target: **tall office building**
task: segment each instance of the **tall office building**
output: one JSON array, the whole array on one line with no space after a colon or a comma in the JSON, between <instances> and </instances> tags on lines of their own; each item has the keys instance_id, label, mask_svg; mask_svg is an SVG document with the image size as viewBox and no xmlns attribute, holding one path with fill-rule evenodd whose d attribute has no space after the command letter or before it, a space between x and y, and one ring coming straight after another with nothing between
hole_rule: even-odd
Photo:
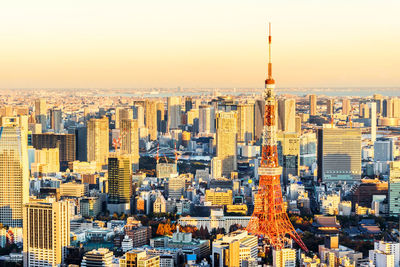
<instances>
[{"instance_id":1,"label":"tall office building","mask_svg":"<svg viewBox=\"0 0 400 267\"><path fill-rule=\"evenodd\" d=\"M35 114L38 115L46 115L47 113L47 106L46 99L42 98L35 100Z\"/></svg>"},{"instance_id":2,"label":"tall office building","mask_svg":"<svg viewBox=\"0 0 400 267\"><path fill-rule=\"evenodd\" d=\"M130 201L132 193L132 180L131 176L132 170L130 157L126 155L118 155L120 156L112 157L108 158L108 183L109 189L108 193L109 197L108 208L111 214L115 212L119 214L122 213L130 213Z\"/></svg>"},{"instance_id":3,"label":"tall office building","mask_svg":"<svg viewBox=\"0 0 400 267\"><path fill-rule=\"evenodd\" d=\"M27 138L28 124L26 115L19 117L1 117L0 138L0 218L0 223L1 223L10 227L22 227L23 213L23 204L29 201L29 170L28 161Z\"/></svg>"},{"instance_id":4,"label":"tall office building","mask_svg":"<svg viewBox=\"0 0 400 267\"><path fill-rule=\"evenodd\" d=\"M254 138L255 140L259 140L262 136L263 129L264 125L264 121L265 105L265 101L263 100L256 100L255 104L254 105Z\"/></svg>"},{"instance_id":5,"label":"tall office building","mask_svg":"<svg viewBox=\"0 0 400 267\"><path fill-rule=\"evenodd\" d=\"M211 133L215 133L215 108L211 106L207 105L200 105L199 110L199 132L208 134Z\"/></svg>"},{"instance_id":6,"label":"tall office building","mask_svg":"<svg viewBox=\"0 0 400 267\"><path fill-rule=\"evenodd\" d=\"M370 106L369 108L368 104L364 103L360 103L359 108L359 117L362 118L370 118ZM374 101L373 103L375 106L376 109L376 104Z\"/></svg>"},{"instance_id":7,"label":"tall office building","mask_svg":"<svg viewBox=\"0 0 400 267\"><path fill-rule=\"evenodd\" d=\"M317 115L317 96L314 94L310 95L309 96L309 112L310 116L314 116Z\"/></svg>"},{"instance_id":8,"label":"tall office building","mask_svg":"<svg viewBox=\"0 0 400 267\"><path fill-rule=\"evenodd\" d=\"M395 98L391 97L393 98L388 98L384 100L383 101L383 117L392 118L400 118L400 100L399 98Z\"/></svg>"},{"instance_id":9,"label":"tall office building","mask_svg":"<svg viewBox=\"0 0 400 267\"><path fill-rule=\"evenodd\" d=\"M334 99L330 98L332 99L327 99L326 104L327 111L326 112L327 115L333 115L334 113Z\"/></svg>"},{"instance_id":10,"label":"tall office building","mask_svg":"<svg viewBox=\"0 0 400 267\"><path fill-rule=\"evenodd\" d=\"M217 156L222 162L222 174L227 177L231 177L231 172L237 171L237 113L233 111L228 112L218 112L216 118L216 126L217 132L216 136Z\"/></svg>"},{"instance_id":11,"label":"tall office building","mask_svg":"<svg viewBox=\"0 0 400 267\"><path fill-rule=\"evenodd\" d=\"M146 100L145 105L145 124L148 130L150 141L157 140L157 101L153 100Z\"/></svg>"},{"instance_id":12,"label":"tall office building","mask_svg":"<svg viewBox=\"0 0 400 267\"><path fill-rule=\"evenodd\" d=\"M281 99L279 100L278 101L278 110L277 114L278 124L278 130L284 131L287 132L296 132L296 100L294 99Z\"/></svg>"},{"instance_id":13,"label":"tall office building","mask_svg":"<svg viewBox=\"0 0 400 267\"><path fill-rule=\"evenodd\" d=\"M374 160L375 162L382 161L386 162L387 161L393 161L394 159L394 149L395 151L394 140L391 138L380 138L374 142Z\"/></svg>"},{"instance_id":14,"label":"tall office building","mask_svg":"<svg viewBox=\"0 0 400 267\"><path fill-rule=\"evenodd\" d=\"M107 163L107 159L109 151L109 122L107 117L101 118L93 118L88 121L87 126L87 161L95 161L99 164L103 165Z\"/></svg>"},{"instance_id":15,"label":"tall office building","mask_svg":"<svg viewBox=\"0 0 400 267\"><path fill-rule=\"evenodd\" d=\"M129 119L122 119L121 122L121 128L122 132L121 137L121 152L124 153L129 154L131 157L133 168L135 171L139 166L139 133L138 124L137 120Z\"/></svg>"},{"instance_id":16,"label":"tall office building","mask_svg":"<svg viewBox=\"0 0 400 267\"><path fill-rule=\"evenodd\" d=\"M318 178L324 181L356 181L361 179L361 129L330 128L324 128L322 129L318 129L317 135L318 141L318 157L317 155L318 163Z\"/></svg>"},{"instance_id":17,"label":"tall office building","mask_svg":"<svg viewBox=\"0 0 400 267\"><path fill-rule=\"evenodd\" d=\"M279 165L282 166L282 176L283 184L287 184L289 175L299 176L300 154L300 139L297 133L281 132L277 135L278 143L278 155Z\"/></svg>"},{"instance_id":18,"label":"tall office building","mask_svg":"<svg viewBox=\"0 0 400 267\"><path fill-rule=\"evenodd\" d=\"M35 118L38 123L42 124L42 127L43 131L47 129L47 106L46 99L41 98L35 100L35 114L36 118Z\"/></svg>"},{"instance_id":19,"label":"tall office building","mask_svg":"<svg viewBox=\"0 0 400 267\"><path fill-rule=\"evenodd\" d=\"M142 105L134 105L133 108L133 119L136 119L138 122L138 126L139 128L143 128L145 126L144 117L145 119L144 113L144 109Z\"/></svg>"},{"instance_id":20,"label":"tall office building","mask_svg":"<svg viewBox=\"0 0 400 267\"><path fill-rule=\"evenodd\" d=\"M388 193L388 197L389 215L395 215L395 216L400 214L400 162L398 161L393 161L388 165L390 166L389 173Z\"/></svg>"},{"instance_id":21,"label":"tall office building","mask_svg":"<svg viewBox=\"0 0 400 267\"><path fill-rule=\"evenodd\" d=\"M253 140L254 132L254 105L252 104L239 104L237 107L238 117L237 115L238 120L237 124L238 132L238 142L242 142L246 143L251 141Z\"/></svg>"},{"instance_id":22,"label":"tall office building","mask_svg":"<svg viewBox=\"0 0 400 267\"><path fill-rule=\"evenodd\" d=\"M400 98L396 97L397 98L393 98L393 117L396 118L400 118Z\"/></svg>"},{"instance_id":23,"label":"tall office building","mask_svg":"<svg viewBox=\"0 0 400 267\"><path fill-rule=\"evenodd\" d=\"M156 105L157 115L157 131L160 132L166 133L167 131L167 124L165 120L165 111L164 102L160 101L158 101Z\"/></svg>"},{"instance_id":24,"label":"tall office building","mask_svg":"<svg viewBox=\"0 0 400 267\"><path fill-rule=\"evenodd\" d=\"M379 94L374 94L373 97L375 103L376 101L377 107L377 113L382 114L383 110L383 96Z\"/></svg>"},{"instance_id":25,"label":"tall office building","mask_svg":"<svg viewBox=\"0 0 400 267\"><path fill-rule=\"evenodd\" d=\"M72 127L68 129L68 133L76 135L75 136L75 156L76 160L78 160L82 162L86 162L87 160L87 127L85 126L80 126L76 127Z\"/></svg>"},{"instance_id":26,"label":"tall office building","mask_svg":"<svg viewBox=\"0 0 400 267\"><path fill-rule=\"evenodd\" d=\"M62 113L61 109L56 109L54 108L50 110L50 125L51 129L53 129L55 133L60 133L62 130Z\"/></svg>"},{"instance_id":27,"label":"tall office building","mask_svg":"<svg viewBox=\"0 0 400 267\"><path fill-rule=\"evenodd\" d=\"M346 98L342 100L342 114L345 115L350 115L351 109L351 100L347 98Z\"/></svg>"},{"instance_id":28,"label":"tall office building","mask_svg":"<svg viewBox=\"0 0 400 267\"><path fill-rule=\"evenodd\" d=\"M23 249L24 261L24 266L28 267L41 266L59 266L64 263L67 248L70 243L70 209L68 201L56 202L39 202L39 200L32 200L32 201L24 205Z\"/></svg>"},{"instance_id":29,"label":"tall office building","mask_svg":"<svg viewBox=\"0 0 400 267\"><path fill-rule=\"evenodd\" d=\"M177 129L181 123L181 97L177 96L172 96L174 97L168 97L167 101L168 109L168 129Z\"/></svg>"},{"instance_id":30,"label":"tall office building","mask_svg":"<svg viewBox=\"0 0 400 267\"><path fill-rule=\"evenodd\" d=\"M371 103L370 104L370 109L371 127L371 141L374 142L375 142L376 138L377 118L377 103L373 102Z\"/></svg>"},{"instance_id":31,"label":"tall office building","mask_svg":"<svg viewBox=\"0 0 400 267\"><path fill-rule=\"evenodd\" d=\"M185 112L186 112L190 111L193 107L193 102L192 97L186 97L185 100Z\"/></svg>"}]
</instances>

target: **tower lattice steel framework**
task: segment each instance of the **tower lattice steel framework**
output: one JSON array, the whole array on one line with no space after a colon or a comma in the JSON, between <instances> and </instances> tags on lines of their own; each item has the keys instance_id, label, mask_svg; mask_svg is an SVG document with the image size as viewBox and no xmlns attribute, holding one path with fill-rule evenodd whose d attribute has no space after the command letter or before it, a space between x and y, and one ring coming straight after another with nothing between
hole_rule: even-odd
<instances>
[{"instance_id":1,"label":"tower lattice steel framework","mask_svg":"<svg viewBox=\"0 0 400 267\"><path fill-rule=\"evenodd\" d=\"M274 90L275 86L275 82L272 76L271 49L271 24L269 24L269 40L268 38L269 47L268 77L265 82L265 88L264 92L265 106L264 123L262 145L262 156L260 166L258 170L259 176L259 183L258 192L255 196L254 211L247 228L248 232L259 236L265 239L268 244L275 249L281 249L287 246L291 237L304 251L309 251L295 230L289 219L283 202L280 178L283 168L279 166L278 159L276 130L276 102Z\"/></svg>"}]
</instances>

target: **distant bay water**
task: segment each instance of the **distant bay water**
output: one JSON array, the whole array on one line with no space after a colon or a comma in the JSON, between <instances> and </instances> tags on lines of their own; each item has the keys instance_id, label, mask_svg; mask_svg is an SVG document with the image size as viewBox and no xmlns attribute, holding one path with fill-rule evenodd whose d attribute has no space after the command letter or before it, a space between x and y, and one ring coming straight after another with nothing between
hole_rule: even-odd
<instances>
[{"instance_id":1,"label":"distant bay water","mask_svg":"<svg viewBox=\"0 0 400 267\"><path fill-rule=\"evenodd\" d=\"M210 95L216 92L220 95L231 95L235 96L242 95L246 95L261 94L264 89L204 89L204 91L199 89L194 90L190 89L184 89L181 91L172 91L170 92L162 90L156 91L152 91L130 89L126 90L111 90L111 92L101 91L96 93L97 96L114 96L135 97L152 98L150 97L163 98L173 96L193 96ZM400 96L400 88L319 88L303 89L277 88L276 90L277 94L288 94L301 96L311 94L322 95L336 97L341 97L345 96L349 97L353 96L358 97L367 97L372 96L375 94L380 94L384 96L394 97L395 96Z\"/></svg>"}]
</instances>

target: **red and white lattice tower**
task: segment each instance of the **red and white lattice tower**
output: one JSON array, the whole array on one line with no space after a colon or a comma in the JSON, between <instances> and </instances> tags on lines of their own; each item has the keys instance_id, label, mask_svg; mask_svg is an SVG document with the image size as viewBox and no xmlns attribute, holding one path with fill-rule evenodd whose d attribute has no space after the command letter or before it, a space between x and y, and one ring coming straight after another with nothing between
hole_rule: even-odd
<instances>
[{"instance_id":1,"label":"red and white lattice tower","mask_svg":"<svg viewBox=\"0 0 400 267\"><path fill-rule=\"evenodd\" d=\"M291 238L304 250L309 251L295 230L289 219L284 205L280 180L282 172L282 167L280 167L278 162L277 139L276 133L277 129L276 122L276 102L274 89L275 87L275 82L272 76L271 49L271 24L269 24L269 51L268 76L265 82L265 89L264 93L265 105L264 123L262 143L262 156L260 166L258 170L259 176L259 181L258 192L255 196L254 211L247 228L248 232L259 236L265 240L272 248L279 250L288 246Z\"/></svg>"}]
</instances>

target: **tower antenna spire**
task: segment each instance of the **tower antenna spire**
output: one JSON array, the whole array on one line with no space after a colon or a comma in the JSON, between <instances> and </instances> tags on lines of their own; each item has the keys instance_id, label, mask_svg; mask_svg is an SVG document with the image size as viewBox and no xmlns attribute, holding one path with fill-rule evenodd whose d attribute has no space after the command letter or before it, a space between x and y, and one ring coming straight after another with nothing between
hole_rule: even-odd
<instances>
[{"instance_id":1,"label":"tower antenna spire","mask_svg":"<svg viewBox=\"0 0 400 267\"><path fill-rule=\"evenodd\" d=\"M272 59L271 46L272 40L271 29L271 25L270 21L268 25L269 30L268 43L269 58L268 65L268 79L271 80L272 80Z\"/></svg>"}]
</instances>

